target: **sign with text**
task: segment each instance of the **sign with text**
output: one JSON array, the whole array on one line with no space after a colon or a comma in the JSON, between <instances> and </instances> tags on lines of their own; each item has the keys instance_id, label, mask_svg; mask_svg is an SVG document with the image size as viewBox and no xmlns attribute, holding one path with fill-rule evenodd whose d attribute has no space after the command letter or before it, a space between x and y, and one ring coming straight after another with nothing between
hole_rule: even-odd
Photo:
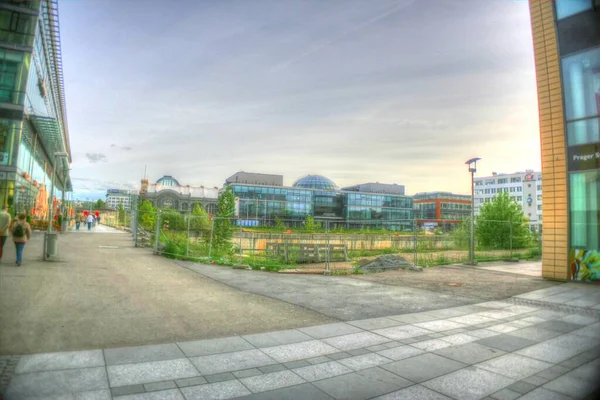
<instances>
[{"instance_id":1,"label":"sign with text","mask_svg":"<svg viewBox=\"0 0 600 400\"><path fill-rule=\"evenodd\" d=\"M569 171L576 171L596 169L600 169L600 143L593 143L595 144L590 144L568 147L568 161Z\"/></svg>"}]
</instances>

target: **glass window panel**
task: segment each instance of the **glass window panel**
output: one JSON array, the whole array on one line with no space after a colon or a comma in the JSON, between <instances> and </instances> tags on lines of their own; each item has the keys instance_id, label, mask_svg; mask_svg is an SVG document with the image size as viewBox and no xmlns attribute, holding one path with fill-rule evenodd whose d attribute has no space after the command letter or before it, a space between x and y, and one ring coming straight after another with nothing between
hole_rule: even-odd
<instances>
[{"instance_id":1,"label":"glass window panel","mask_svg":"<svg viewBox=\"0 0 600 400\"><path fill-rule=\"evenodd\" d=\"M586 11L592 9L592 0L556 0L556 16L558 20Z\"/></svg>"}]
</instances>

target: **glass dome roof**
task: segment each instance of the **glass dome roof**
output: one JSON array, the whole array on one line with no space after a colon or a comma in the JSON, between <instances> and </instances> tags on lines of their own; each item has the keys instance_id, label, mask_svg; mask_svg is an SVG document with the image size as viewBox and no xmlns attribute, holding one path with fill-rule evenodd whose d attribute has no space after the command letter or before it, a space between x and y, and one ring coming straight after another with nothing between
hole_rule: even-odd
<instances>
[{"instance_id":1,"label":"glass dome roof","mask_svg":"<svg viewBox=\"0 0 600 400\"><path fill-rule=\"evenodd\" d=\"M330 179L320 175L307 175L298 179L293 185L293 187L313 189L332 190L337 190L338 188L336 184Z\"/></svg>"},{"instance_id":2,"label":"glass dome roof","mask_svg":"<svg viewBox=\"0 0 600 400\"><path fill-rule=\"evenodd\" d=\"M163 186L180 186L179 182L174 178L172 176L168 176L166 175L157 180L156 184L159 184Z\"/></svg>"}]
</instances>

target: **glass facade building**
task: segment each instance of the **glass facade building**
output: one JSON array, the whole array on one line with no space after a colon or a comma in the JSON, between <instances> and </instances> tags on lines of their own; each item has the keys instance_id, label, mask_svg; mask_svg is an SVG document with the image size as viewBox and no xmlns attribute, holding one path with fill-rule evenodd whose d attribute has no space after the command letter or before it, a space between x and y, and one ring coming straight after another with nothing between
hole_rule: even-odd
<instances>
[{"instance_id":1,"label":"glass facade building","mask_svg":"<svg viewBox=\"0 0 600 400\"><path fill-rule=\"evenodd\" d=\"M420 226L426 225L432 227L440 227L444 229L452 229L471 215L472 198L468 195L463 195L446 192L428 192L426 193L418 193L413 196L413 201L417 210L417 221Z\"/></svg>"},{"instance_id":2,"label":"glass facade building","mask_svg":"<svg viewBox=\"0 0 600 400\"><path fill-rule=\"evenodd\" d=\"M401 195L392 195L377 193L361 193L339 190L333 182L326 178L314 175L299 179L292 187L254 185L233 183L229 185L237 199L239 224L249 226L274 223L276 217L284 221L290 226L298 226L309 216L318 221L327 221L327 225L331 228L341 227L356 228L371 226L394 230L402 230L412 228L413 206L411 197ZM305 181L309 178L310 182Z\"/></svg>"},{"instance_id":3,"label":"glass facade building","mask_svg":"<svg viewBox=\"0 0 600 400\"><path fill-rule=\"evenodd\" d=\"M0 0L0 203L8 205L14 212L26 212L38 215L48 208L52 175L55 174L55 198L60 200L65 191L72 191L69 173L70 152L62 68L57 0L28 1ZM55 163L54 154L58 152L66 152L68 157L59 157Z\"/></svg>"},{"instance_id":4,"label":"glass facade building","mask_svg":"<svg viewBox=\"0 0 600 400\"><path fill-rule=\"evenodd\" d=\"M591 280L600 280L600 0L557 0L553 2L530 0L538 89L544 194L543 276L556 279Z\"/></svg>"}]
</instances>

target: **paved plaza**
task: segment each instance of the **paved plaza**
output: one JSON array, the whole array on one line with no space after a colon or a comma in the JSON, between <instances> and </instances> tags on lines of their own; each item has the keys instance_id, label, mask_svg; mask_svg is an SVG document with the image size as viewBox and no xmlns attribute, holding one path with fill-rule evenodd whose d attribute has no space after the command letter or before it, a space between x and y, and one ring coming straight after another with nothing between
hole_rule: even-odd
<instances>
[{"instance_id":1,"label":"paved plaza","mask_svg":"<svg viewBox=\"0 0 600 400\"><path fill-rule=\"evenodd\" d=\"M303 328L206 340L177 342L157 345L28 355L20 358L5 396L5 400L46 399L117 399L121 400L194 399L456 399L555 399L560 400L593 398L600 387L600 286L568 283L507 299L425 312L319 325Z\"/></svg>"}]
</instances>

